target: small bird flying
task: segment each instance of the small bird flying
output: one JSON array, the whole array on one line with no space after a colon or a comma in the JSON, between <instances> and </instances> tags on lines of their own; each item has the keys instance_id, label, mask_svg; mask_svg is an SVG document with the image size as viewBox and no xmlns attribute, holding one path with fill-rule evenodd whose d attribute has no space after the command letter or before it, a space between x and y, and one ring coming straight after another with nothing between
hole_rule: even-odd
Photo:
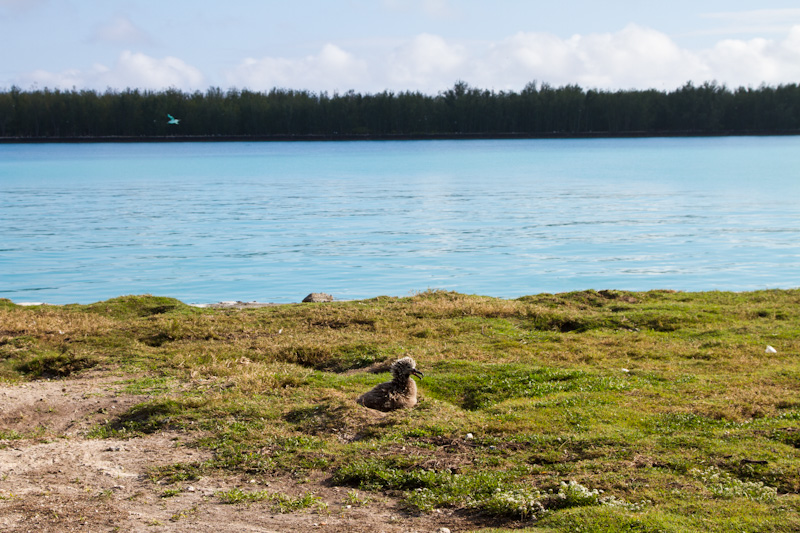
<instances>
[{"instance_id":1,"label":"small bird flying","mask_svg":"<svg viewBox=\"0 0 800 533\"><path fill-rule=\"evenodd\" d=\"M178 125L180 120L181 119L174 118L171 114L167 114L167 115L169 119L168 124L173 124Z\"/></svg>"}]
</instances>

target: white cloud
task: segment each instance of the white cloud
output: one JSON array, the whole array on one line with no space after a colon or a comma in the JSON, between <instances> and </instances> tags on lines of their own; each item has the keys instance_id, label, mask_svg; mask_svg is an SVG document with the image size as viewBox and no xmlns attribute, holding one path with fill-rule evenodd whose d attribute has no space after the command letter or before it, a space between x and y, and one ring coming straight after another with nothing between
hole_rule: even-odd
<instances>
[{"instance_id":1,"label":"white cloud","mask_svg":"<svg viewBox=\"0 0 800 533\"><path fill-rule=\"evenodd\" d=\"M681 84L688 80L703 77L707 74L705 66L692 53L680 49L667 35L654 30L633 25L629 25L621 31L613 34L600 34L583 37L574 37L571 41L580 60L581 70L578 83L586 86L608 88L616 86L646 88L672 88Z\"/></svg>"},{"instance_id":2,"label":"white cloud","mask_svg":"<svg viewBox=\"0 0 800 533\"><path fill-rule=\"evenodd\" d=\"M546 33L519 33L490 47L475 73L476 84L498 88L518 88L528 82L537 80L556 85L575 83L588 88L674 88L688 80L706 76L706 69L699 59L689 52L682 50L665 34L635 25L630 25L620 31L613 33L578 35L565 39Z\"/></svg>"},{"instance_id":3,"label":"white cloud","mask_svg":"<svg viewBox=\"0 0 800 533\"><path fill-rule=\"evenodd\" d=\"M117 87L143 87L160 89L169 87L184 88L201 88L204 84L204 76L198 69L189 65L176 57L153 58L144 54L126 51L121 54L116 66L104 76L109 80L108 86Z\"/></svg>"},{"instance_id":4,"label":"white cloud","mask_svg":"<svg viewBox=\"0 0 800 533\"><path fill-rule=\"evenodd\" d=\"M385 72L382 77L386 80L387 88L418 89L428 89L432 87L445 87L451 85L460 76L467 64L467 53L463 47L447 43L442 37L428 34L421 34L392 51L385 63Z\"/></svg>"},{"instance_id":5,"label":"white cloud","mask_svg":"<svg viewBox=\"0 0 800 533\"><path fill-rule=\"evenodd\" d=\"M529 82L536 80L554 85L577 84L585 88L614 89L647 89L672 90L689 81L699 84L710 80L733 87L796 82L800 77L800 26L795 26L783 40L724 40L711 49L696 52L681 48L666 33L632 24L617 32L577 35L567 38L540 32L520 32L501 41L486 44L477 48L449 42L437 35L420 35L394 49L383 63L387 66L386 73L378 78L387 80L387 86L396 90L415 89L434 93L449 87L457 80L464 80L476 87L500 90L520 90Z\"/></svg>"},{"instance_id":6,"label":"white cloud","mask_svg":"<svg viewBox=\"0 0 800 533\"><path fill-rule=\"evenodd\" d=\"M472 65L470 71L462 73L460 77L477 86L498 89L518 89L533 80L558 85L575 83L585 88L616 89L648 89L671 90L689 81L700 83L713 80L729 86L790 83L800 79L800 26L793 27L784 41L762 39L721 41L712 49L696 52L680 48L667 34L632 24L618 32L578 35L565 39L547 33L519 33L489 47Z\"/></svg>"},{"instance_id":7,"label":"white cloud","mask_svg":"<svg viewBox=\"0 0 800 533\"><path fill-rule=\"evenodd\" d=\"M577 35L567 38L545 33L518 33L497 42L453 42L438 35L419 34L392 48L372 47L357 55L328 42L316 54L296 58L275 56L245 59L223 73L221 78L228 87L268 90L274 87L320 91L343 91L351 89L361 92L418 90L431 95L446 89L459 79L475 87L499 90L520 90L531 81L547 82L552 85L577 84L585 88L672 90L689 81L698 84L712 80L730 87L791 83L800 81L800 25L795 26L780 39L726 39L705 50L691 51L680 47L667 35L650 28L630 25L617 32ZM56 73L37 70L14 82L25 89L35 83L40 87L119 88L132 87L158 89L173 87L185 90L204 89L207 78L196 68L175 57L154 58L144 54L125 51L112 66L98 65L86 70L71 69Z\"/></svg>"},{"instance_id":8,"label":"white cloud","mask_svg":"<svg viewBox=\"0 0 800 533\"><path fill-rule=\"evenodd\" d=\"M129 18L122 16L118 16L103 25L98 27L94 33L93 40L98 42L112 44L142 45L151 44L152 40L149 35L133 23Z\"/></svg>"},{"instance_id":9,"label":"white cloud","mask_svg":"<svg viewBox=\"0 0 800 533\"><path fill-rule=\"evenodd\" d=\"M759 38L748 40L722 40L711 49L700 54L715 78L730 85L757 85L761 83L772 85L800 81L800 24L792 28L785 39L780 41Z\"/></svg>"},{"instance_id":10,"label":"white cloud","mask_svg":"<svg viewBox=\"0 0 800 533\"><path fill-rule=\"evenodd\" d=\"M90 87L86 82L86 75L77 69L71 69L63 71L59 73L54 73L39 69L22 75L20 79L15 84L26 90L33 88L70 89L74 87L79 89Z\"/></svg>"},{"instance_id":11,"label":"white cloud","mask_svg":"<svg viewBox=\"0 0 800 533\"><path fill-rule=\"evenodd\" d=\"M574 52L574 48L569 42L550 34L542 33L525 33L521 32L498 43L491 45L484 56L480 59L478 68L464 77L473 83L500 88L509 88L521 86L535 79L552 83L561 83L579 68L579 60Z\"/></svg>"},{"instance_id":12,"label":"white cloud","mask_svg":"<svg viewBox=\"0 0 800 533\"><path fill-rule=\"evenodd\" d=\"M192 90L205 88L205 80L203 74L197 69L174 57L154 58L141 53L124 51L120 55L115 65L110 68L99 63L87 70L70 69L58 73L36 70L23 76L20 85L24 88L32 86L68 89L75 87L79 89L88 88L102 90L110 87L117 89L134 88L160 90L172 87L184 90Z\"/></svg>"},{"instance_id":13,"label":"white cloud","mask_svg":"<svg viewBox=\"0 0 800 533\"><path fill-rule=\"evenodd\" d=\"M782 43L783 47L784 47L786 52L795 56L800 54L800 24L792 27L786 38Z\"/></svg>"},{"instance_id":14,"label":"white cloud","mask_svg":"<svg viewBox=\"0 0 800 533\"><path fill-rule=\"evenodd\" d=\"M267 57L259 59L247 58L234 68L226 73L226 80L230 86L245 87L256 90L266 90L277 87L317 91L324 90L347 90L353 88L359 88L368 83L369 71L366 61L358 59L351 54L332 44L325 44L317 55L312 55L298 59Z\"/></svg>"}]
</instances>

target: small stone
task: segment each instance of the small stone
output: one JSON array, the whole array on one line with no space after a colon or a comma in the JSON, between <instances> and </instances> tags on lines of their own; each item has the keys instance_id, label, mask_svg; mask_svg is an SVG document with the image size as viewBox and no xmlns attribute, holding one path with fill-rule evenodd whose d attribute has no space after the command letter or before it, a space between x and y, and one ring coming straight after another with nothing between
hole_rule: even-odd
<instances>
[{"instance_id":1,"label":"small stone","mask_svg":"<svg viewBox=\"0 0 800 533\"><path fill-rule=\"evenodd\" d=\"M472 440L474 439L474 435L471 433L467 433L465 437L466 440Z\"/></svg>"},{"instance_id":2,"label":"small stone","mask_svg":"<svg viewBox=\"0 0 800 533\"><path fill-rule=\"evenodd\" d=\"M311 293L305 297L302 302L307 303L311 303L332 302L333 300L333 296L329 294L323 293Z\"/></svg>"},{"instance_id":3,"label":"small stone","mask_svg":"<svg viewBox=\"0 0 800 533\"><path fill-rule=\"evenodd\" d=\"M186 489L187 492L195 492L196 488L192 486L188 486Z\"/></svg>"}]
</instances>

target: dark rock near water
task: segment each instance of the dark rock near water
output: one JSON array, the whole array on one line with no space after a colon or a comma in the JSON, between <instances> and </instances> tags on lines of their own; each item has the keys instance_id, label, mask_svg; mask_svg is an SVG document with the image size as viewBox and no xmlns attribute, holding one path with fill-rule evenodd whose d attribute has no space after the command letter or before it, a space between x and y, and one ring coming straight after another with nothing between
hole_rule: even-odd
<instances>
[{"instance_id":1,"label":"dark rock near water","mask_svg":"<svg viewBox=\"0 0 800 533\"><path fill-rule=\"evenodd\" d=\"M302 300L302 302L307 303L311 302L312 303L329 302L333 302L333 296L325 293L311 293Z\"/></svg>"}]
</instances>

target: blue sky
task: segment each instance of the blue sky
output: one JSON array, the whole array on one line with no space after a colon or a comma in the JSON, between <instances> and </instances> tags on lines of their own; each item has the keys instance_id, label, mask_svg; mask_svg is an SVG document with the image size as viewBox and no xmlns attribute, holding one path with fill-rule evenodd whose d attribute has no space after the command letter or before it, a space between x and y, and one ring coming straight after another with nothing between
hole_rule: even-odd
<instances>
[{"instance_id":1,"label":"blue sky","mask_svg":"<svg viewBox=\"0 0 800 533\"><path fill-rule=\"evenodd\" d=\"M586 88L671 90L689 81L700 83L713 80L731 87L800 82L800 7L796 1L684 1L464 0L63 0L0 0L0 88L122 89L126 88L202 90L212 87L266 90L276 87L317 91L364 92L417 90L434 95L461 80L481 88L519 91L531 80L558 85L574 83Z\"/></svg>"}]
</instances>

